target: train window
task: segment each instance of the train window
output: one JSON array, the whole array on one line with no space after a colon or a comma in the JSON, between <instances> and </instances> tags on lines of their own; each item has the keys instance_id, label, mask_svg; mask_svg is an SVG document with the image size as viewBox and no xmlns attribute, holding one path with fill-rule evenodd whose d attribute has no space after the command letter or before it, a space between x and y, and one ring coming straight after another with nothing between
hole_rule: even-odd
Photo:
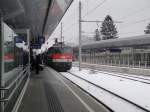
<instances>
[{"instance_id":1,"label":"train window","mask_svg":"<svg viewBox=\"0 0 150 112\"><path fill-rule=\"evenodd\" d=\"M50 55L56 53L72 53L73 52L71 48L67 47L53 47L49 49L48 54Z\"/></svg>"},{"instance_id":2,"label":"train window","mask_svg":"<svg viewBox=\"0 0 150 112\"><path fill-rule=\"evenodd\" d=\"M59 49L54 47L51 47L48 51L49 56L50 55L56 53L61 53Z\"/></svg>"}]
</instances>

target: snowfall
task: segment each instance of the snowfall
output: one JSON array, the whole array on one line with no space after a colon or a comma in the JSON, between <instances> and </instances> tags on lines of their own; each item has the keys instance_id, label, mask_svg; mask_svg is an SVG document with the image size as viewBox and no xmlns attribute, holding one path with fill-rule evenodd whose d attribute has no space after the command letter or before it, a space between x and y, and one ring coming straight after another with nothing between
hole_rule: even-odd
<instances>
[{"instance_id":1,"label":"snowfall","mask_svg":"<svg viewBox=\"0 0 150 112\"><path fill-rule=\"evenodd\" d=\"M82 68L82 70L80 72L78 67L72 67L72 68L69 72L77 76L79 76L77 77L76 77L66 72L66 73L64 72L61 74L79 86L101 102L109 107L116 112L145 112L145 111L130 103L114 95L87 82L79 78L77 78L80 77L99 86L112 92L130 101L142 107L143 108L147 109L147 111L150 111L150 84L147 84L136 81L131 80L119 77L108 75L105 73L103 73L96 71L88 69Z\"/></svg>"}]
</instances>

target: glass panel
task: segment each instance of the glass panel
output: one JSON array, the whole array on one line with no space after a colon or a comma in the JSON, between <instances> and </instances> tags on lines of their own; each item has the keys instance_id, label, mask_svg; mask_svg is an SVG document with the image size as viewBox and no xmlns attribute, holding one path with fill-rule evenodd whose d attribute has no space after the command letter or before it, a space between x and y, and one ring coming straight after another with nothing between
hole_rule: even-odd
<instances>
[{"instance_id":1,"label":"glass panel","mask_svg":"<svg viewBox=\"0 0 150 112\"><path fill-rule=\"evenodd\" d=\"M13 37L14 34L12 30L5 24L4 25L4 71L5 73L8 72L14 68L14 37L13 39L14 35Z\"/></svg>"},{"instance_id":2,"label":"glass panel","mask_svg":"<svg viewBox=\"0 0 150 112\"><path fill-rule=\"evenodd\" d=\"M1 17L1 13L0 15L0 87L2 87L2 30ZM0 112L3 111L3 105L0 101ZM3 97L3 93L2 92L4 91L0 90L0 99L4 98Z\"/></svg>"},{"instance_id":3,"label":"glass panel","mask_svg":"<svg viewBox=\"0 0 150 112\"><path fill-rule=\"evenodd\" d=\"M4 35L4 44L3 42L4 48L4 70L3 79L4 85L8 85L9 83L13 81L22 70L23 66L23 62L24 54L23 49L25 45L25 41L24 43L15 43L15 37L19 36L16 34L15 33L8 25L4 23L3 26L4 32L3 37Z\"/></svg>"},{"instance_id":4,"label":"glass panel","mask_svg":"<svg viewBox=\"0 0 150 112\"><path fill-rule=\"evenodd\" d=\"M2 27L1 22L1 14L0 16L0 87L1 85L1 80L2 72L1 68L2 62L1 64L2 60L2 46L1 48L2 42L2 36L1 38L2 34L1 31L2 33L1 29L2 31L1 25Z\"/></svg>"},{"instance_id":5,"label":"glass panel","mask_svg":"<svg viewBox=\"0 0 150 112\"><path fill-rule=\"evenodd\" d=\"M1 87L6 87L10 84L12 84L18 76L28 64L29 60L28 58L29 56L29 51L27 43L27 34L16 34L8 25L3 22L1 22L2 26L1 27L1 32L2 34L0 40L1 38L0 45L1 45L0 48L1 52L0 53L0 63L1 67L0 81ZM1 103L0 109L5 111L6 112L10 112L12 109L23 87L28 77L27 74L23 79L19 85L18 89L15 82L14 86L13 84L8 90L5 90L1 91L1 98L10 98L8 102L4 103ZM13 95L11 98L9 97L12 95ZM23 41L19 41L19 39L21 40ZM15 90L15 92L12 91ZM19 82L18 80L17 83ZM24 73L23 75L25 75Z\"/></svg>"}]
</instances>

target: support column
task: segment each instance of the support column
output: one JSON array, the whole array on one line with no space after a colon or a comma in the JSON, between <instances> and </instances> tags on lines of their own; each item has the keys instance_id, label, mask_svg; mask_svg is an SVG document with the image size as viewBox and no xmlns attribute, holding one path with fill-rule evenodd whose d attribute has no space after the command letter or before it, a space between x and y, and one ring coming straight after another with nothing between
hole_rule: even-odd
<instances>
[{"instance_id":1,"label":"support column","mask_svg":"<svg viewBox=\"0 0 150 112\"><path fill-rule=\"evenodd\" d=\"M30 65L31 67L30 61L31 63L30 57L31 53L30 55L30 29L27 29L27 39L29 52L28 56L29 66L29 70L28 73L30 77Z\"/></svg>"},{"instance_id":2,"label":"support column","mask_svg":"<svg viewBox=\"0 0 150 112\"><path fill-rule=\"evenodd\" d=\"M0 88L3 88L4 86L3 73L4 75L4 28L3 19L0 14L0 52L1 50L0 55ZM4 112L4 102L0 102L0 112ZM0 90L0 99L3 99L4 97L4 90Z\"/></svg>"},{"instance_id":3,"label":"support column","mask_svg":"<svg viewBox=\"0 0 150 112\"><path fill-rule=\"evenodd\" d=\"M80 53L82 53L81 49L82 51L82 47L81 43L82 45L81 38L81 0L79 3L79 71L81 71L81 67L82 59L82 54Z\"/></svg>"},{"instance_id":4,"label":"support column","mask_svg":"<svg viewBox=\"0 0 150 112\"><path fill-rule=\"evenodd\" d=\"M134 49L133 47L131 52L133 53L131 53L132 57L132 67L134 67L134 62L135 64L134 59Z\"/></svg>"}]
</instances>

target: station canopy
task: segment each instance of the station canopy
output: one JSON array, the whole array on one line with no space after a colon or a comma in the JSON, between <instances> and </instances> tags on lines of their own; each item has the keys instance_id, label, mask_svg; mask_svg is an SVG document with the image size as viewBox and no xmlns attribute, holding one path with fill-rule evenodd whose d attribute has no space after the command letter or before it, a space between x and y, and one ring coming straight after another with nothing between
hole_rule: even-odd
<instances>
[{"instance_id":1,"label":"station canopy","mask_svg":"<svg viewBox=\"0 0 150 112\"><path fill-rule=\"evenodd\" d=\"M45 36L46 38L47 39L52 33L58 24L73 0L0 0L0 13L2 14L3 18L4 21L11 27L15 29L23 29L30 28L31 30L31 37Z\"/></svg>"}]
</instances>

